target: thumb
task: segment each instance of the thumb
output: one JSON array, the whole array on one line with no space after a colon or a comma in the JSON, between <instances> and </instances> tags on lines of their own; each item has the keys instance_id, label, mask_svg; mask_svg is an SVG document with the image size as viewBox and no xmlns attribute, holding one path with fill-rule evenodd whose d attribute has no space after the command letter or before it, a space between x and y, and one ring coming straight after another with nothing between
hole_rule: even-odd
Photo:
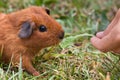
<instances>
[{"instance_id":1,"label":"thumb","mask_svg":"<svg viewBox=\"0 0 120 80\"><path fill-rule=\"evenodd\" d=\"M101 39L97 37L93 36L95 37L92 37L90 41L91 41L92 45L99 50L103 52L107 52L110 51L110 47L112 46L110 46L112 43L109 38L109 36L105 36L105 37Z\"/></svg>"}]
</instances>

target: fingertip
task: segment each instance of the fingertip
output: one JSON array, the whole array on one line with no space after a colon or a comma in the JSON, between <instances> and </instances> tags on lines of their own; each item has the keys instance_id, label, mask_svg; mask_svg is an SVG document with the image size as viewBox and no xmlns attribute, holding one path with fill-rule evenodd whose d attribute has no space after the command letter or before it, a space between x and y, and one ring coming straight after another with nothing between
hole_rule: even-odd
<instances>
[{"instance_id":1,"label":"fingertip","mask_svg":"<svg viewBox=\"0 0 120 80\"><path fill-rule=\"evenodd\" d=\"M103 50L101 48L101 41L99 40L102 40L98 38L94 36L94 38L93 36L90 40L92 45L99 50Z\"/></svg>"},{"instance_id":2,"label":"fingertip","mask_svg":"<svg viewBox=\"0 0 120 80\"><path fill-rule=\"evenodd\" d=\"M93 36L90 40L90 41L93 45L95 41L96 43L97 37Z\"/></svg>"},{"instance_id":3,"label":"fingertip","mask_svg":"<svg viewBox=\"0 0 120 80\"><path fill-rule=\"evenodd\" d=\"M107 45L108 45L107 42L102 39L99 38L95 36L90 39L92 45L97 49L103 52L108 52L108 48L109 48ZM105 44L106 42L106 45Z\"/></svg>"},{"instance_id":4,"label":"fingertip","mask_svg":"<svg viewBox=\"0 0 120 80\"><path fill-rule=\"evenodd\" d=\"M101 38L99 39L103 38L104 34L104 32L102 31L97 33L96 32L96 37Z\"/></svg>"}]
</instances>

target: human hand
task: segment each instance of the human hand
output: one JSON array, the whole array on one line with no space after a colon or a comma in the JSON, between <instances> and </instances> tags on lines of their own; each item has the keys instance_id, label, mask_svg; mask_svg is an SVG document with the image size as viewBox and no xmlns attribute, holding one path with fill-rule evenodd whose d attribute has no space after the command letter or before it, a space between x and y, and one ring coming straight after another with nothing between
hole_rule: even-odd
<instances>
[{"instance_id":1,"label":"human hand","mask_svg":"<svg viewBox=\"0 0 120 80\"><path fill-rule=\"evenodd\" d=\"M108 26L106 29L107 30L102 31L97 33L96 36L92 37L90 41L91 41L92 45L99 50L105 52L109 52L110 51L116 53L120 53L120 10L118 10L117 14L116 14L114 19L112 21Z\"/></svg>"}]
</instances>

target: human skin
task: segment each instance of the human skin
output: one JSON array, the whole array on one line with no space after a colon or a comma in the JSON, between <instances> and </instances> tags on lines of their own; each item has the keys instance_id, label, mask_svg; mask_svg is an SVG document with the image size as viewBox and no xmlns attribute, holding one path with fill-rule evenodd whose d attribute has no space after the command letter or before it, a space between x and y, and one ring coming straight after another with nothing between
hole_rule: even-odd
<instances>
[{"instance_id":1,"label":"human skin","mask_svg":"<svg viewBox=\"0 0 120 80\"><path fill-rule=\"evenodd\" d=\"M110 23L104 31L99 32L94 36L90 39L91 42L94 47L103 52L111 52L119 54L120 52L120 9L119 9L111 23Z\"/></svg>"}]
</instances>

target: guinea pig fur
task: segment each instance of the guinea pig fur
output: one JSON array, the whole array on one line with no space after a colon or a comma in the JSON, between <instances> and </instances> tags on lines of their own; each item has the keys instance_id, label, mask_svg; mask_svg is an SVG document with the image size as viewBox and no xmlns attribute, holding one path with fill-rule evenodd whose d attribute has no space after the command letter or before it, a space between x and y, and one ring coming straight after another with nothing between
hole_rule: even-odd
<instances>
[{"instance_id":1,"label":"guinea pig fur","mask_svg":"<svg viewBox=\"0 0 120 80\"><path fill-rule=\"evenodd\" d=\"M3 47L2 58L1 60L6 63L12 62L13 66L18 66L20 61L20 56L22 59L22 65L23 69L24 69L31 74L38 77L39 73L32 65L32 61L34 57L40 50L49 46L55 45L59 43L63 38L64 36L64 32L60 24L53 19L49 14L50 13L48 9L42 8L44 7L31 6L31 7L18 11L10 13L11 14L6 14L0 13L0 49L2 50Z\"/></svg>"}]
</instances>

